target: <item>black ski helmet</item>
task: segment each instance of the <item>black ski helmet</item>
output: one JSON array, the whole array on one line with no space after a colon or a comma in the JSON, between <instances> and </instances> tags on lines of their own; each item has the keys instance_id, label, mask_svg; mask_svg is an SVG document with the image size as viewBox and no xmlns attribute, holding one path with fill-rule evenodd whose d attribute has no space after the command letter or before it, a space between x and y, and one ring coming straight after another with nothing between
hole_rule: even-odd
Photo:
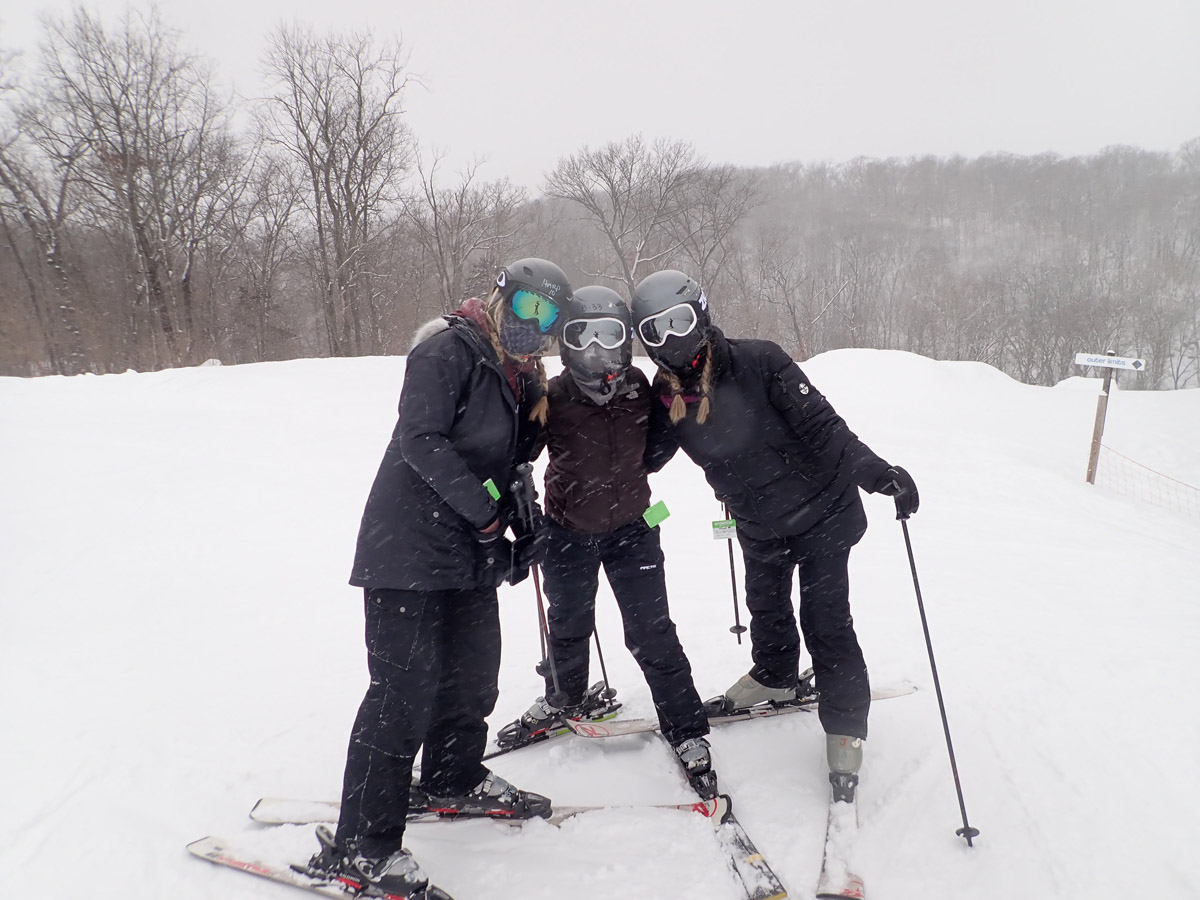
<instances>
[{"instance_id":1,"label":"black ski helmet","mask_svg":"<svg viewBox=\"0 0 1200 900\"><path fill-rule=\"evenodd\" d=\"M571 287L563 271L554 263L538 258L523 258L505 266L497 273L495 285L499 295L500 311L497 321L500 341L506 351L515 356L528 356L543 350L549 338L557 337L565 320L565 312L572 295ZM528 292L549 303L535 301L531 309L537 313L525 316L513 304L527 298L520 292Z\"/></svg>"},{"instance_id":2,"label":"black ski helmet","mask_svg":"<svg viewBox=\"0 0 1200 900\"><path fill-rule=\"evenodd\" d=\"M661 367L682 375L691 372L712 328L707 301L701 286L688 275L678 270L665 270L646 276L634 289L632 300L632 314L636 331L651 358ZM677 310L679 317L670 316L664 321L661 316Z\"/></svg>"},{"instance_id":3,"label":"black ski helmet","mask_svg":"<svg viewBox=\"0 0 1200 900\"><path fill-rule=\"evenodd\" d=\"M628 306L617 292L604 286L590 285L578 289L573 295L559 340L562 361L578 385L592 398L604 402L622 387L632 359L632 317Z\"/></svg>"}]
</instances>

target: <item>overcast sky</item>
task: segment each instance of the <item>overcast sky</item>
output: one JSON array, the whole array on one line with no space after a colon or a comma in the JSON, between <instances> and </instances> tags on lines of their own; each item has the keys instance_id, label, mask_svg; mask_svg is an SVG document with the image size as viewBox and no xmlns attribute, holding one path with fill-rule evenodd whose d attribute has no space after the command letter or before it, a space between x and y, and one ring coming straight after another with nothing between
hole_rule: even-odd
<instances>
[{"instance_id":1,"label":"overcast sky","mask_svg":"<svg viewBox=\"0 0 1200 900\"><path fill-rule=\"evenodd\" d=\"M410 52L410 67L426 84L407 93L408 120L424 149L442 148L452 169L475 157L488 160L480 173L535 188L560 156L636 133L690 141L708 160L758 166L787 160L842 162L857 156L978 155L990 152L1089 154L1114 143L1167 151L1200 134L1200 0L789 0L589 0L319 0L159 0L163 20L183 32L185 46L218 62L219 72L247 96L264 90L257 66L267 37L282 21L301 21L319 30L369 28L378 35L399 35ZM35 51L40 12L65 12L75 5L67 0L12 1L0 13L0 47ZM97 0L87 6L113 21L127 5L117 0Z\"/></svg>"}]
</instances>

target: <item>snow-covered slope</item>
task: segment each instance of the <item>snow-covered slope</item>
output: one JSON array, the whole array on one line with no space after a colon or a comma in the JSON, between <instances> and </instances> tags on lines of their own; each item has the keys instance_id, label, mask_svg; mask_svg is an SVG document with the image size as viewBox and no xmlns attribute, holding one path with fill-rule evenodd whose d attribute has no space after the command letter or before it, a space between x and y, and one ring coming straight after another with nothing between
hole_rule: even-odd
<instances>
[{"instance_id":1,"label":"snow-covered slope","mask_svg":"<svg viewBox=\"0 0 1200 900\"><path fill-rule=\"evenodd\" d=\"M288 890L188 858L183 844L205 834L252 833L306 855L314 845L310 829L261 830L245 817L258 795L337 798L349 728L366 681L359 593L345 584L362 503L391 429L405 361L384 358L293 362L82 378L0 379L0 896L223 900L290 896ZM1193 668L1200 637L1200 521L1083 483L1098 381L1075 379L1049 390L1017 384L989 367L879 351L839 351L806 362L805 371L874 450L915 474L923 503L910 528L971 821L983 834L970 849L954 833L959 817L902 537L887 498L867 497L872 529L851 558L855 616L875 684L912 679L921 691L874 706L862 784L862 830L855 860L874 900L1037 897L1052 900L1200 896L1200 865L1196 861L1200 711ZM733 898L734 892L700 820L660 811L614 811L581 816L559 829L472 823L411 828L409 843L433 879L459 898ZM722 726L713 736L716 765L742 820L795 898L811 897L817 880L827 788L815 716ZM748 646L734 640L727 551L709 535L720 510L697 469L681 456L652 482L673 513L663 526L672 608L702 696L717 694L748 667ZM664 743L647 735L600 742L570 738L499 759L495 768L512 781L568 804L684 801L690 796ZM1107 441L1122 452L1187 483L1200 484L1200 390L1161 394L1117 393L1110 404ZM504 589L504 660L495 727L518 715L540 691L533 586ZM623 644L615 606L603 588L599 626L611 678L632 715L651 713L648 692Z\"/></svg>"}]
</instances>

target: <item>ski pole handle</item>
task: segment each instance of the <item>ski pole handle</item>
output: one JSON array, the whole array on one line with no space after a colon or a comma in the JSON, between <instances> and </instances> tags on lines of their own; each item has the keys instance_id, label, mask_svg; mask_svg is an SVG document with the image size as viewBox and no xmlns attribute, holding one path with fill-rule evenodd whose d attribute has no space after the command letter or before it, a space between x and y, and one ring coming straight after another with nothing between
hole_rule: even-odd
<instances>
[{"instance_id":1,"label":"ski pole handle","mask_svg":"<svg viewBox=\"0 0 1200 900\"><path fill-rule=\"evenodd\" d=\"M536 490L533 479L533 467L531 463L526 462L518 465L515 470L516 476L511 486L514 496L518 518L525 527L526 533L532 533L536 523L536 519L534 509Z\"/></svg>"}]
</instances>

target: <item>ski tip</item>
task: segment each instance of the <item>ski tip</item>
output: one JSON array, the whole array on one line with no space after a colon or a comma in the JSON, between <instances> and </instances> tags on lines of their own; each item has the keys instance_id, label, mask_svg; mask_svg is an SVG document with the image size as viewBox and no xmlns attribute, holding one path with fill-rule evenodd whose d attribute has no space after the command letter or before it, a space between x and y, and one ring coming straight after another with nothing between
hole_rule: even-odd
<instances>
[{"instance_id":1,"label":"ski tip","mask_svg":"<svg viewBox=\"0 0 1200 900\"><path fill-rule=\"evenodd\" d=\"M218 862L226 852L227 843L223 839L212 836L204 836L185 845L185 849L194 856Z\"/></svg>"},{"instance_id":2,"label":"ski tip","mask_svg":"<svg viewBox=\"0 0 1200 900\"><path fill-rule=\"evenodd\" d=\"M819 888L816 896L817 900L865 900L866 896L863 880L858 876L852 873L847 873L845 880L839 889Z\"/></svg>"}]
</instances>

